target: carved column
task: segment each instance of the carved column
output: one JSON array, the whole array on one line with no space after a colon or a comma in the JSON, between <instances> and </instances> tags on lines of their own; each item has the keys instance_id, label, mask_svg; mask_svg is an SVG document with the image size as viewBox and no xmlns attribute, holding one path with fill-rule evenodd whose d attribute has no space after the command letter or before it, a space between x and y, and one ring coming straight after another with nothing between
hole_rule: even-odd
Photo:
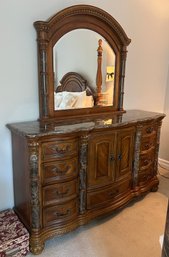
<instances>
[{"instance_id":1,"label":"carved column","mask_svg":"<svg viewBox=\"0 0 169 257\"><path fill-rule=\"evenodd\" d=\"M35 22L34 25L37 31L37 35L38 51L38 56L39 56L38 60L39 64L38 63L39 71L39 86L40 112L40 116L44 118L48 117L48 80L47 61L47 56L48 36L48 30L49 30L47 25L41 24L41 22Z\"/></svg>"},{"instance_id":2,"label":"carved column","mask_svg":"<svg viewBox=\"0 0 169 257\"><path fill-rule=\"evenodd\" d=\"M138 125L137 128L136 133L135 148L134 160L133 171L133 185L135 189L138 185L139 168L140 156L141 139L142 135L142 130L143 126L142 125Z\"/></svg>"},{"instance_id":3,"label":"carved column","mask_svg":"<svg viewBox=\"0 0 169 257\"><path fill-rule=\"evenodd\" d=\"M87 168L88 150L88 137L90 137L86 134L81 136L80 147L80 212L81 214L85 213L86 209L86 186L87 180L86 182L87 172Z\"/></svg>"},{"instance_id":4,"label":"carved column","mask_svg":"<svg viewBox=\"0 0 169 257\"><path fill-rule=\"evenodd\" d=\"M38 142L34 141L29 141L28 145L29 149L29 160L30 180L30 181L31 203L30 201L31 209L31 228L30 245L30 249L32 253L37 254L41 253L44 247L44 244L39 240L38 236L38 232L41 227L41 212L40 208L41 199L41 195L40 180L38 172L39 152L39 146Z\"/></svg>"},{"instance_id":5,"label":"carved column","mask_svg":"<svg viewBox=\"0 0 169 257\"><path fill-rule=\"evenodd\" d=\"M120 82L119 89L120 87L119 98L119 107L118 105L119 110L123 110L123 103L124 91L124 87L125 71L126 59L127 55L126 46L121 53L121 73Z\"/></svg>"},{"instance_id":6,"label":"carved column","mask_svg":"<svg viewBox=\"0 0 169 257\"><path fill-rule=\"evenodd\" d=\"M161 120L158 124L157 132L156 145L155 152L154 167L154 176L158 175L157 174L158 168L158 158L159 150L160 138L160 134L162 122Z\"/></svg>"}]
</instances>

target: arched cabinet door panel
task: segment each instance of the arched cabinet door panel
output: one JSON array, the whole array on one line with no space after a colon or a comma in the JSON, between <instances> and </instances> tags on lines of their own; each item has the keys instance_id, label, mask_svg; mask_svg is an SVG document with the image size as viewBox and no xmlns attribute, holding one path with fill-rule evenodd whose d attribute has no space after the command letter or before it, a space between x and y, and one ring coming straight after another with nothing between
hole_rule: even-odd
<instances>
[{"instance_id":1,"label":"arched cabinet door panel","mask_svg":"<svg viewBox=\"0 0 169 257\"><path fill-rule=\"evenodd\" d=\"M132 170L134 145L134 141L135 129L133 128L129 128L117 133L117 156L116 161L117 159L116 166L116 174L115 179L116 181L126 179L129 177L131 178Z\"/></svg>"},{"instance_id":2,"label":"arched cabinet door panel","mask_svg":"<svg viewBox=\"0 0 169 257\"><path fill-rule=\"evenodd\" d=\"M115 162L115 133L109 132L110 133L103 132L105 133L100 133L92 134L90 140L89 145L88 158L90 159L88 169L88 187L98 187L109 184L113 182L115 178L114 176Z\"/></svg>"}]
</instances>

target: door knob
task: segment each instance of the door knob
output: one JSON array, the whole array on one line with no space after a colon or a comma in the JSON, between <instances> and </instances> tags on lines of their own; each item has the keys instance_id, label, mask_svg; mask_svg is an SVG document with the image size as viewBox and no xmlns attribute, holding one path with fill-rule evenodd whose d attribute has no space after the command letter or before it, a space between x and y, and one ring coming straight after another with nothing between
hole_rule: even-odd
<instances>
[{"instance_id":1,"label":"door knob","mask_svg":"<svg viewBox=\"0 0 169 257\"><path fill-rule=\"evenodd\" d=\"M110 155L110 160L113 161L115 160L115 158L113 154Z\"/></svg>"},{"instance_id":2,"label":"door knob","mask_svg":"<svg viewBox=\"0 0 169 257\"><path fill-rule=\"evenodd\" d=\"M122 160L122 155L120 154L118 154L118 160Z\"/></svg>"}]
</instances>

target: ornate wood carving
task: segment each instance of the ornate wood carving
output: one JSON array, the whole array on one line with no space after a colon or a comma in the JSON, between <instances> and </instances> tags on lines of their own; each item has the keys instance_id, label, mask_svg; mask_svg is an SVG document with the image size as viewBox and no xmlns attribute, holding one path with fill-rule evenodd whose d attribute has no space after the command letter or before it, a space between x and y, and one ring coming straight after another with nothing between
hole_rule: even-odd
<instances>
[{"instance_id":1,"label":"ornate wood carving","mask_svg":"<svg viewBox=\"0 0 169 257\"><path fill-rule=\"evenodd\" d=\"M137 128L136 132L135 147L134 165L133 166L133 186L134 188L138 186L138 174L139 170L140 156L141 140L142 134L142 130L143 126L142 125L138 125Z\"/></svg>"},{"instance_id":2,"label":"ornate wood carving","mask_svg":"<svg viewBox=\"0 0 169 257\"><path fill-rule=\"evenodd\" d=\"M33 141L32 141L28 143L29 147L29 162L30 174L31 186L30 184L31 190L31 202L32 220L32 228L35 229L39 229L41 225L40 218L40 183L38 171L38 160L39 156L38 151L38 143Z\"/></svg>"},{"instance_id":3,"label":"ornate wood carving","mask_svg":"<svg viewBox=\"0 0 169 257\"><path fill-rule=\"evenodd\" d=\"M80 212L81 214L85 213L86 209L86 185L87 167L88 149L88 137L90 137L86 134L85 134L81 136L80 147L80 171L79 175L80 179L80 204L79 209L80 207Z\"/></svg>"}]
</instances>

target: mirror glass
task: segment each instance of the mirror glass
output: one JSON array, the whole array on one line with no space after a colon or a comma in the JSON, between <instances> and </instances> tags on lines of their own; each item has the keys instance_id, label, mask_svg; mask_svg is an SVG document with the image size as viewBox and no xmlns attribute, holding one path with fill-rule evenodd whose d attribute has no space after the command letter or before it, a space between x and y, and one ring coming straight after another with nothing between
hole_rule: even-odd
<instances>
[{"instance_id":1,"label":"mirror glass","mask_svg":"<svg viewBox=\"0 0 169 257\"><path fill-rule=\"evenodd\" d=\"M59 40L55 45L53 49L54 88L55 90L60 84L61 79L66 73L71 72L77 72L87 81L87 85L92 88L96 93L96 84L97 62L97 56L98 40L102 38L102 46L103 50L102 57L102 94L103 98L102 105L105 106L112 106L113 104L114 83L115 65L115 54L113 50L108 43L102 36L95 32L87 29L77 29L69 32L59 39ZM63 104L64 107L57 108L60 104L56 98L57 93L54 93L55 97L55 110L62 109L81 108L83 107L66 107ZM87 107L93 107L92 103L91 106L84 106Z\"/></svg>"}]
</instances>

